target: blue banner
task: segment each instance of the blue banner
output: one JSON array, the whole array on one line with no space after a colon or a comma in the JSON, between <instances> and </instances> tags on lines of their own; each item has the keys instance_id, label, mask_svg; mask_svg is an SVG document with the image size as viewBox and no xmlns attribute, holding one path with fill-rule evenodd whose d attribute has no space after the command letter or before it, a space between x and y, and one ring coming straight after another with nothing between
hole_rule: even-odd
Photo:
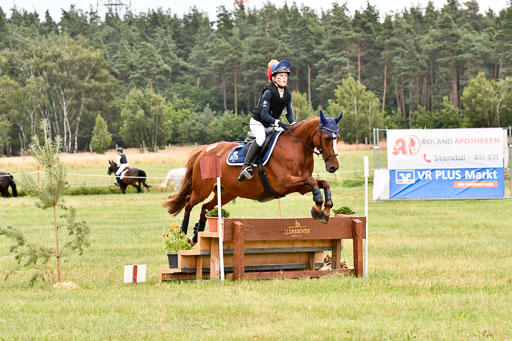
<instances>
[{"instance_id":1,"label":"blue banner","mask_svg":"<svg viewBox=\"0 0 512 341\"><path fill-rule=\"evenodd\" d=\"M390 199L456 199L479 198L502 198L505 196L504 173L504 168L458 168L453 169L426 169L396 170L394 169L390 170Z\"/></svg>"}]
</instances>

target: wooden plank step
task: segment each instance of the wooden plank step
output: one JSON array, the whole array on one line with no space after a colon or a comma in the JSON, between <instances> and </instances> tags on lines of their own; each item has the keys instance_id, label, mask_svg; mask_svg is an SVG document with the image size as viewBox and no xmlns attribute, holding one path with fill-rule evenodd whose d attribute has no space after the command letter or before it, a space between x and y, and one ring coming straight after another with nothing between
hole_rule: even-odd
<instances>
[{"instance_id":1,"label":"wooden plank step","mask_svg":"<svg viewBox=\"0 0 512 341\"><path fill-rule=\"evenodd\" d=\"M287 271L301 269L305 269L309 268L309 264L303 263L305 264L277 264L255 265L245 265L245 272L258 271L280 271L282 270ZM175 270L180 270L173 273L191 273L196 274L196 267L185 267L180 269L172 269ZM231 273L235 270L233 266L225 266L224 269L225 273ZM202 267L202 273L210 273L210 267ZM325 264L321 263L315 263L315 267L321 267Z\"/></svg>"},{"instance_id":2,"label":"wooden plank step","mask_svg":"<svg viewBox=\"0 0 512 341\"><path fill-rule=\"evenodd\" d=\"M250 254L273 253L284 253L307 252L313 252L332 251L332 247L326 246L324 247L301 247L293 248L295 247L285 248L251 248L245 249L245 254ZM178 253L183 256L209 255L212 253L208 250L183 250ZM234 250L232 249L224 249L224 255L234 255Z\"/></svg>"},{"instance_id":3,"label":"wooden plank step","mask_svg":"<svg viewBox=\"0 0 512 341\"><path fill-rule=\"evenodd\" d=\"M244 273L243 279L260 279L289 278L289 279L296 278L315 278L333 274L337 273L349 275L353 275L355 273L354 269L333 269L331 270L319 270L297 271L291 271L269 272L260 272Z\"/></svg>"},{"instance_id":4,"label":"wooden plank step","mask_svg":"<svg viewBox=\"0 0 512 341\"><path fill-rule=\"evenodd\" d=\"M355 272L353 268L347 269L320 270L298 271L289 271L267 272L254 272L244 273L244 279L258 279L263 280L263 279L286 278L292 279L297 278L318 278L336 273L350 275L354 275ZM159 282L177 280L196 280L196 273L177 273L169 271L174 269L161 269L159 273ZM230 273L226 274L226 278L231 279L233 275Z\"/></svg>"}]
</instances>

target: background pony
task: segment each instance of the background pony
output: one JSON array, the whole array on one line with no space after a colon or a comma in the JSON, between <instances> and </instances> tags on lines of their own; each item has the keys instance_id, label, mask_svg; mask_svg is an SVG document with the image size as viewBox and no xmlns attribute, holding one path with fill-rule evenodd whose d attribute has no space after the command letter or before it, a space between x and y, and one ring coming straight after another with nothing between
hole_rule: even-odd
<instances>
[{"instance_id":1,"label":"background pony","mask_svg":"<svg viewBox=\"0 0 512 341\"><path fill-rule=\"evenodd\" d=\"M149 190L150 186L146 184L146 173L142 170L135 168L131 168L124 174L123 179L119 181L120 186L119 186L123 194L125 194L127 186L131 185L137 188L137 193L140 193L142 191L141 184ZM118 168L118 166L116 162L109 160L108 175L115 174ZM117 175L116 178L120 178Z\"/></svg>"},{"instance_id":2,"label":"background pony","mask_svg":"<svg viewBox=\"0 0 512 341\"><path fill-rule=\"evenodd\" d=\"M12 175L8 173L2 172L0 172L0 192L3 198L4 197L10 197L10 194L8 190L9 186L11 187L12 192L12 196L17 197L18 195L17 191L16 184Z\"/></svg>"}]
</instances>

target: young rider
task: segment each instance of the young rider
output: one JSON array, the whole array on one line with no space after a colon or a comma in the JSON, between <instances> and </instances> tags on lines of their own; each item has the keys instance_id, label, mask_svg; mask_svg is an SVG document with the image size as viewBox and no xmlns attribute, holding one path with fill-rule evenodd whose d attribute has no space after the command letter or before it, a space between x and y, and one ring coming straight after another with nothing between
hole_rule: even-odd
<instances>
[{"instance_id":1,"label":"young rider","mask_svg":"<svg viewBox=\"0 0 512 341\"><path fill-rule=\"evenodd\" d=\"M118 147L117 149L118 153L118 169L115 174L116 174L116 180L115 185L118 186L120 185L120 176L123 171L128 167L129 167L126 156L123 152L123 148L122 147Z\"/></svg>"},{"instance_id":2,"label":"young rider","mask_svg":"<svg viewBox=\"0 0 512 341\"><path fill-rule=\"evenodd\" d=\"M252 164L258 155L265 140L265 128L272 126L275 128L279 127L285 130L289 130L296 122L295 121L291 104L292 100L292 95L286 86L291 69L291 62L285 60L269 65L268 76L270 83L265 86L259 100L258 105L253 112L250 121L250 129L257 140L253 143L248 151L237 181L243 181L246 179L252 179L254 175ZM282 112L286 107L286 117L290 124L279 120Z\"/></svg>"}]
</instances>

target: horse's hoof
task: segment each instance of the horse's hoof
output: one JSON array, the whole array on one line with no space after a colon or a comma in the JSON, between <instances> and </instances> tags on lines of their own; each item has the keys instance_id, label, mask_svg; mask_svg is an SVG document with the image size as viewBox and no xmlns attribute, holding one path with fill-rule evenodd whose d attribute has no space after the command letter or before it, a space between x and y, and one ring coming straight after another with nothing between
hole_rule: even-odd
<instances>
[{"instance_id":1,"label":"horse's hoof","mask_svg":"<svg viewBox=\"0 0 512 341\"><path fill-rule=\"evenodd\" d=\"M322 224L327 224L329 220L329 216L323 214L323 212L321 212L319 216L319 219Z\"/></svg>"},{"instance_id":2,"label":"horse's hoof","mask_svg":"<svg viewBox=\"0 0 512 341\"><path fill-rule=\"evenodd\" d=\"M320 215L314 208L314 206L311 210L311 214L312 218L316 220L318 219Z\"/></svg>"},{"instance_id":3,"label":"horse's hoof","mask_svg":"<svg viewBox=\"0 0 512 341\"><path fill-rule=\"evenodd\" d=\"M192 238L188 237L187 240L187 241L192 247L197 243L195 242L194 242Z\"/></svg>"}]
</instances>

